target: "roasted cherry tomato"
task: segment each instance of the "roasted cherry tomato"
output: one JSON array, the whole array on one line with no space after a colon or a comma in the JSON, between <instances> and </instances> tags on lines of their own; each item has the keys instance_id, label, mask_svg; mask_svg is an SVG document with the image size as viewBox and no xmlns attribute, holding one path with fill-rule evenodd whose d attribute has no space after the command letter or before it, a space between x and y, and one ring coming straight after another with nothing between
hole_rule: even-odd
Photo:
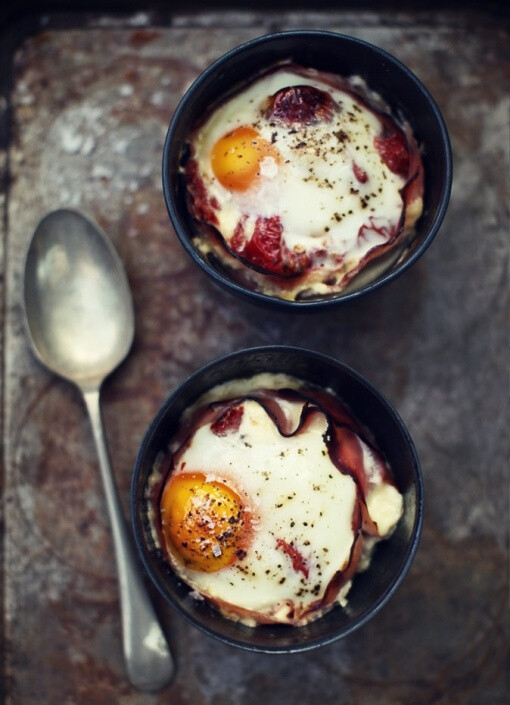
<instances>
[{"instance_id":1,"label":"roasted cherry tomato","mask_svg":"<svg viewBox=\"0 0 510 705\"><path fill-rule=\"evenodd\" d=\"M383 161L391 171L403 177L407 177L409 172L409 151L404 133L395 129L390 133L381 137L374 137L374 145Z\"/></svg>"},{"instance_id":2,"label":"roasted cherry tomato","mask_svg":"<svg viewBox=\"0 0 510 705\"><path fill-rule=\"evenodd\" d=\"M282 226L278 216L273 216L268 218L258 217L256 223L252 238L246 243L243 254L250 262L268 271L275 273L282 273L282 255L281 246Z\"/></svg>"},{"instance_id":3,"label":"roasted cherry tomato","mask_svg":"<svg viewBox=\"0 0 510 705\"><path fill-rule=\"evenodd\" d=\"M270 99L267 115L268 119L276 119L290 124L294 123L301 124L313 124L321 121L326 122L330 121L335 109L334 101L329 94L310 85L299 85L284 88L276 92Z\"/></svg>"}]
</instances>

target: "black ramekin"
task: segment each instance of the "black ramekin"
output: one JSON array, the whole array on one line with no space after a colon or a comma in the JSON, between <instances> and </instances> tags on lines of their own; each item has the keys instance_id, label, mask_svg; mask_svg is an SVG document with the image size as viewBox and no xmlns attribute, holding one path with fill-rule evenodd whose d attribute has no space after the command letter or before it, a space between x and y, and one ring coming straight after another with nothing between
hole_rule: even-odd
<instances>
[{"instance_id":1,"label":"black ramekin","mask_svg":"<svg viewBox=\"0 0 510 705\"><path fill-rule=\"evenodd\" d=\"M318 310L356 299L392 281L418 260L433 240L443 220L449 200L452 180L452 165L450 141L445 123L435 102L420 80L401 62L382 49L359 39L327 31L292 31L263 36L235 48L219 58L198 77L181 100L170 123L164 146L162 175L164 196L171 222L182 245L198 266L218 284L232 293L252 302L289 310ZM211 258L203 256L192 243L196 225L186 206L186 189L181 167L187 151L187 141L191 129L212 107L266 68L284 60L291 60L304 66L345 76L361 76L369 87L385 99L394 114L406 120L411 126L422 152L425 176L423 213L416 226L416 237L406 255L376 279L358 288L322 299L305 301L288 301L257 292L236 282L225 269Z\"/></svg>"},{"instance_id":2,"label":"black ramekin","mask_svg":"<svg viewBox=\"0 0 510 705\"><path fill-rule=\"evenodd\" d=\"M134 467L131 496L132 517L137 546L146 570L164 598L199 629L226 643L254 651L270 653L285 653L302 651L325 645L348 635L372 618L393 595L410 567L420 538L423 513L423 483L418 457L406 427L393 406L363 377L337 360L309 350L285 346L269 346L238 351L211 362L193 374L166 400L145 433ZM318 620L302 627L264 625L253 628L227 619L204 601L198 601L189 595L190 589L178 578L154 543L147 518L145 492L157 455L165 451L177 427L181 414L204 393L216 385L233 379L250 376L261 372L286 373L322 387L332 388L349 407L360 423L367 428L391 467L396 484L404 498L404 513L394 533L377 546L369 568L355 576L346 608L336 607Z\"/></svg>"}]
</instances>

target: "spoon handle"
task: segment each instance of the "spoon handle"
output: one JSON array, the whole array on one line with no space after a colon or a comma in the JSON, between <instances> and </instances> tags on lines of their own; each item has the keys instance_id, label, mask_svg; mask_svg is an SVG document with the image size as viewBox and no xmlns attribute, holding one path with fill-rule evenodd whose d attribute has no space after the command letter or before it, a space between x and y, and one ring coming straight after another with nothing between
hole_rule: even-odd
<instances>
[{"instance_id":1,"label":"spoon handle","mask_svg":"<svg viewBox=\"0 0 510 705\"><path fill-rule=\"evenodd\" d=\"M100 389L81 389L89 415L97 451L111 528L118 575L124 654L129 679L136 688L146 691L157 691L169 682L174 670L173 661L166 639L160 626L141 575L127 528L111 466L105 439L100 407Z\"/></svg>"}]
</instances>

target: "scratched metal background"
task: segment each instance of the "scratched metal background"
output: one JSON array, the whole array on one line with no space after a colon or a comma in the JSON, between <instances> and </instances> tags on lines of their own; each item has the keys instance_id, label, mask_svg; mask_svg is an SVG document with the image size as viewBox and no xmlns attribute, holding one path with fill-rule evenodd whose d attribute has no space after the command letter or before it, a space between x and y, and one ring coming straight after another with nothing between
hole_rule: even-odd
<instances>
[{"instance_id":1,"label":"scratched metal background","mask_svg":"<svg viewBox=\"0 0 510 705\"><path fill-rule=\"evenodd\" d=\"M143 12L121 17L96 14L52 23L51 16L43 17L8 56L11 86L0 102L0 112L11 128L0 154L0 168L6 177L0 198L2 239L2 440L3 444L2 503L3 699L9 705L171 703L175 705L228 705L274 703L357 705L501 705L508 703L508 481L508 393L509 77L510 65L508 24L481 11L447 11L233 12L205 12L173 16L170 26ZM287 656L256 655L221 645L198 632L158 601L179 664L174 684L158 695L144 696L131 689L124 676L112 549L91 436L76 390L42 370L27 350L22 321L21 279L25 250L33 229L45 212L60 206L77 207L96 219L111 237L127 269L136 307L136 337L131 357L104 386L103 409L114 469L127 512L131 470L142 432L167 394L187 375L212 358L248 345L291 342L335 355L365 374L398 408L415 439L425 474L426 517L422 541L412 569L394 599L369 625L335 645L306 654ZM439 104L451 132L455 169L454 186L447 218L434 244L414 268L374 297L314 318L253 309L214 287L191 264L171 231L162 196L160 172L162 145L169 120L183 91L206 65L229 48L274 28L329 28L370 40L399 57L423 80Z\"/></svg>"}]
</instances>

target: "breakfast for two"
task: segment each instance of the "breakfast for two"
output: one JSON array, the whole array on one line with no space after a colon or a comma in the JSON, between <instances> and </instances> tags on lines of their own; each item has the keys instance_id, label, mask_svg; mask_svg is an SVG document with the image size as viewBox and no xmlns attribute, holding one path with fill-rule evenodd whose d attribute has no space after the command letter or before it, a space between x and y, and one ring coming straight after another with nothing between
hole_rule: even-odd
<instances>
[{"instance_id":1,"label":"breakfast for two","mask_svg":"<svg viewBox=\"0 0 510 705\"><path fill-rule=\"evenodd\" d=\"M178 429L152 467L145 492L144 517L157 558L188 588L187 598L208 603L226 617L250 626L280 624L301 627L320 618L337 605L347 608L357 574L369 568L379 543L392 536L404 513L404 497L397 488L389 464L371 436L334 392L283 374L264 373L215 386L183 413ZM420 150L409 124L358 76L344 77L282 61L233 91L209 109L190 129L180 164L180 180L193 223L193 244L203 257L245 288L287 301L314 301L362 287L395 265L413 246L415 227L423 212L424 174Z\"/></svg>"},{"instance_id":2,"label":"breakfast for two","mask_svg":"<svg viewBox=\"0 0 510 705\"><path fill-rule=\"evenodd\" d=\"M390 469L370 438L335 395L283 374L262 374L216 386L183 415L179 429L167 452L158 457L148 484L147 505L154 541L178 576L191 588L193 597L206 600L229 618L251 625L278 623L300 626L316 619L337 604L345 605L354 575L368 566L375 544L391 535L403 512L403 499L393 481Z\"/></svg>"},{"instance_id":3,"label":"breakfast for two","mask_svg":"<svg viewBox=\"0 0 510 705\"><path fill-rule=\"evenodd\" d=\"M306 300L333 295L375 278L398 261L412 241L414 227L423 210L423 168L418 146L409 125L392 114L387 104L358 77L345 78L288 63L275 66L232 95L194 127L189 139L189 156L183 168L187 189L188 207L198 226L194 243L205 257L214 257L243 285L265 294L288 300Z\"/></svg>"}]
</instances>

